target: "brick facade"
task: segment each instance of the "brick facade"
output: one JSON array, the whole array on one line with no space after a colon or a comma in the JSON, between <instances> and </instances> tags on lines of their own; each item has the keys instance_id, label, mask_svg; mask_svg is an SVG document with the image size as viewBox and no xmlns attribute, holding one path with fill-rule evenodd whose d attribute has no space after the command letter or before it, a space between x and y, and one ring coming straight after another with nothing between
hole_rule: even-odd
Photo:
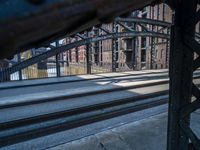
<instances>
[{"instance_id":1,"label":"brick facade","mask_svg":"<svg viewBox=\"0 0 200 150\"><path fill-rule=\"evenodd\" d=\"M135 38L119 38L117 41L116 59L117 63L116 65L118 70L132 70L153 69L161 69L168 68L169 58L169 40L159 38L145 37L137 37ZM92 65L96 66L100 66L104 68L112 67L112 56L113 40L108 39L110 40L106 40L91 44L91 59ZM173 13L171 9L165 4L161 4L153 7L149 6L141 10L135 11L128 17L138 17L151 19L163 21L171 23L173 18ZM86 64L86 46L82 46L78 48L73 49L65 54L68 58L69 62L73 63ZM152 28L156 32L160 30L163 30L163 33L170 33L168 29L161 29L161 27L154 27L150 25L146 25L147 28ZM113 30L113 23L108 24L102 24L102 28L112 32ZM94 28L89 34L92 34L98 31L98 35L102 35L106 32ZM117 24L117 32L121 32L125 29ZM143 30L141 26L135 26L138 32ZM196 31L200 32L200 27L198 23ZM73 42L74 39L71 39L71 41L67 41L70 39L66 39L67 43ZM125 24L128 26L130 24Z\"/></svg>"}]
</instances>

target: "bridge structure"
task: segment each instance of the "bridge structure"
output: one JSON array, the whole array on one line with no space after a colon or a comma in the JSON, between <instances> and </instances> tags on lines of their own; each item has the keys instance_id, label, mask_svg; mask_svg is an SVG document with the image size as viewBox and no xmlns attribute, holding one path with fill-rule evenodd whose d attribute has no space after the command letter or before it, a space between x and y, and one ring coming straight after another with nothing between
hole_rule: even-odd
<instances>
[{"instance_id":1,"label":"bridge structure","mask_svg":"<svg viewBox=\"0 0 200 150\"><path fill-rule=\"evenodd\" d=\"M198 137L190 127L190 117L193 112L200 108L200 91L193 81L193 72L197 70L200 66L200 47L199 43L195 38L195 28L200 18L200 10L198 10L196 6L200 4L200 0L186 1L188 0L172 1L169 0L165 2L170 5L175 12L174 20L172 25L168 23L145 19L133 18L123 19L125 18L117 18L114 23L121 26L125 29L123 33L118 33L114 31L108 31L100 27L99 23L112 20L113 16L118 16L128 12L133 9L138 9L154 2L158 3L160 1L144 0L139 2L136 0L131 2L127 0L123 2L117 1L109 1L109 4L114 7L110 10L106 7L99 7L103 10L97 12L98 21L94 20L93 16L87 15L83 20L85 26L80 28L69 26L67 28L70 36L76 36L80 37L80 40L73 43L57 47L49 47L52 49L47 52L38 55L18 64L14 65L10 68L7 68L1 72L0 76L2 80L6 79L11 74L17 71L19 71L29 66L68 50L83 45L87 45L91 43L108 39L114 39L124 37L146 36L163 38L170 40L170 56L169 75L170 79L168 121L167 150L200 150L200 143ZM13 21L13 24L8 25L2 22L2 28L0 30L0 38L2 51L7 48L11 50L10 53L0 56L2 57L6 57L11 54L16 53L13 49L17 48L22 49L19 51L24 51L24 48L32 47L34 45L40 45L49 46L49 42L58 37L63 37L61 30L57 31L55 29L63 26L52 26L51 31L52 35L47 35L46 32L42 32L41 36L37 35L35 39L20 41L21 40L28 36L21 27L21 33L15 32L11 33L2 38L7 30L12 28L14 32L17 24L21 21L22 25L30 25L32 20L27 20L19 19L19 22ZM64 12L68 12L77 8L83 8L88 5L88 10L82 9L86 12L92 12L99 9L97 7L101 1L106 3L106 1L100 0L86 3L77 2L74 9L61 10ZM79 31L83 31L87 28L93 26L105 32L105 35L99 36L89 37L81 34ZM145 30L141 32L131 29L124 24L124 22L132 22L141 26ZM152 30L142 25L147 24L154 26L158 26L164 29L156 33ZM112 67L114 72L116 68L115 53L115 42L113 42ZM90 52L88 47L87 52L87 74L91 73L90 59L89 56ZM33 20L40 16L42 18L46 17L51 19L52 15L46 16L40 13L36 14L36 18L33 17ZM171 35L162 32L167 28L171 28ZM41 5L43 1L30 1L36 5ZM73 11L73 15L78 16L80 12ZM29 27L26 31L30 31L29 35L33 35L33 30L32 33ZM194 53L195 53L199 56L194 59ZM9 18L13 18L13 14L9 14ZM16 35L19 35L19 39L16 41ZM70 19L72 26L75 23ZM65 3L65 7L70 5ZM124 13L124 8L128 9ZM3 15L0 19L5 19ZM80 21L79 16L76 21ZM37 25L34 27L40 29ZM196 35L197 39L199 36L197 33ZM46 40L48 36L50 40ZM59 13L54 15L59 16ZM92 5L94 3L97 5Z\"/></svg>"},{"instance_id":2,"label":"bridge structure","mask_svg":"<svg viewBox=\"0 0 200 150\"><path fill-rule=\"evenodd\" d=\"M139 18L118 18L120 17L116 18L114 22L112 31L105 29L102 27L95 27L95 29L99 31L103 31L104 33L103 35L99 35L99 33L89 34L90 35L86 34L91 30L85 31L85 33L83 34L76 34L71 38L75 37L79 37L78 40L74 40L72 43L64 45L58 45L58 44L54 46L50 45L45 45L45 46L50 48L51 49L38 55L36 55L31 58L21 62L15 64L2 70L0 74L1 81L5 81L9 80L11 74L15 73L16 72L20 72L24 69L30 66L38 63L54 56L56 58L56 67L57 77L61 76L60 75L60 68L57 56L62 53L81 46L86 46L87 50L86 57L87 74L91 74L91 43L93 43L106 40L111 39L113 40L112 47L112 72L116 72L116 53L117 49L116 44L116 40L119 38L123 38L146 37L153 37L153 39L158 38L167 40L169 43L170 36L169 32L171 25L171 23L149 19ZM155 50L155 42L151 48L151 52L152 50L151 57L152 64L155 60L154 56ZM119 26L122 28L122 32L118 32L116 28ZM130 23L135 24L131 27L130 27L125 24ZM155 28L159 28L161 29L157 32L153 30ZM140 26L142 29L140 32L136 26ZM167 47L167 51L169 51L169 47ZM20 80L23 77L19 77ZM21 72L20 75L22 75Z\"/></svg>"}]
</instances>

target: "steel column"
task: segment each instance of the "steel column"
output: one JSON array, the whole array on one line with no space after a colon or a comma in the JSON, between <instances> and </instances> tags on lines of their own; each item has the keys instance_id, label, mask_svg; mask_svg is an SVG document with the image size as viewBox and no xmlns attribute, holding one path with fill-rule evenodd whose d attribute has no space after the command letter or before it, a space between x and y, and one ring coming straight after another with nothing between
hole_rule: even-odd
<instances>
[{"instance_id":1,"label":"steel column","mask_svg":"<svg viewBox=\"0 0 200 150\"><path fill-rule=\"evenodd\" d=\"M136 40L135 36L132 40L132 57L131 55L132 59L132 69L135 70L136 66L136 55L135 57L136 49Z\"/></svg>"},{"instance_id":2,"label":"steel column","mask_svg":"<svg viewBox=\"0 0 200 150\"><path fill-rule=\"evenodd\" d=\"M91 43L87 43L86 46L86 64L87 74L91 74L92 73L91 64ZM89 37L89 34L87 30L86 36Z\"/></svg>"},{"instance_id":3,"label":"steel column","mask_svg":"<svg viewBox=\"0 0 200 150\"><path fill-rule=\"evenodd\" d=\"M199 98L197 96L200 92L196 86L192 85L193 65L194 49L196 49L196 53L200 51L199 44L194 41L195 31L195 18L196 12L197 0L187 1L189 0L176 0L174 4L173 8L175 8L175 17L174 24L171 31L171 40L170 63L169 67L170 71L170 82L169 105L168 130L168 143L167 150L188 150L191 148L196 150L200 150L199 141L195 135L190 128L190 114L200 106L195 104L191 100L192 93L196 98L195 103L200 103ZM194 48L194 42L198 45ZM192 44L188 43L192 42Z\"/></svg>"},{"instance_id":4,"label":"steel column","mask_svg":"<svg viewBox=\"0 0 200 150\"><path fill-rule=\"evenodd\" d=\"M154 66L156 62L155 61L155 54L156 56L155 51L155 37L151 37L151 69L152 69L156 68Z\"/></svg>"},{"instance_id":5,"label":"steel column","mask_svg":"<svg viewBox=\"0 0 200 150\"><path fill-rule=\"evenodd\" d=\"M169 68L169 58L170 44L170 40L168 39L166 39L166 68ZM170 30L171 29L167 28L167 34L170 34Z\"/></svg>"},{"instance_id":6,"label":"steel column","mask_svg":"<svg viewBox=\"0 0 200 150\"><path fill-rule=\"evenodd\" d=\"M131 55L132 59L132 69L135 70L136 68L136 48L137 50L136 43L136 38L138 37L133 37L132 42L132 57ZM133 23L133 28L136 32L137 27L136 29L136 23Z\"/></svg>"}]
</instances>

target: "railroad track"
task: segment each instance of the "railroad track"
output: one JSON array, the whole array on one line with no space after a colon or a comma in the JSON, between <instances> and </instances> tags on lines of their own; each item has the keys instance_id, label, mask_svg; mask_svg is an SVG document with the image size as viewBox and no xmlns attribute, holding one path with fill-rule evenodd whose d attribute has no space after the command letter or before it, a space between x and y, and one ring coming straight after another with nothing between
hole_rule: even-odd
<instances>
[{"instance_id":1,"label":"railroad track","mask_svg":"<svg viewBox=\"0 0 200 150\"><path fill-rule=\"evenodd\" d=\"M13 144L29 140L62 131L67 130L88 124L107 119L126 114L157 106L165 104L168 102L168 90L165 90L157 92L141 95L138 95L133 97L118 99L113 99L108 102L101 103L97 104L93 104L86 106L71 109L62 111L45 114L40 115L26 118L18 119L0 123L0 147L2 147ZM85 96L105 93L106 92L110 92L138 88L157 85L168 84L168 80L158 82L154 83L143 84L135 86L121 87L114 89L104 90L96 92L87 93L87 94L73 96L67 97L59 97L56 99L52 99L44 101L44 100L39 102L43 102L47 103L48 102L70 98L74 98L80 96ZM36 104L35 103L23 103L23 105L9 105L3 109L9 108L28 105ZM195 76L194 79L199 79L199 76Z\"/></svg>"},{"instance_id":2,"label":"railroad track","mask_svg":"<svg viewBox=\"0 0 200 150\"><path fill-rule=\"evenodd\" d=\"M0 147L13 144L20 142L47 135L77 127L91 123L107 119L126 114L144 109L153 107L167 103L168 96L167 95L168 91L159 92L130 98L115 100L106 103L102 103L74 109L60 112L52 113L44 115L12 121L6 122L0 124Z\"/></svg>"}]
</instances>

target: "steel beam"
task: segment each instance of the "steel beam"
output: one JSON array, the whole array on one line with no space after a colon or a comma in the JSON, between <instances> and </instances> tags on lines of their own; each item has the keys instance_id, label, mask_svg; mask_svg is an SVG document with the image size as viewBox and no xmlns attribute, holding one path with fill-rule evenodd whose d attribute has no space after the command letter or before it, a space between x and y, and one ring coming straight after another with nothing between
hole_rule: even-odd
<instances>
[{"instance_id":1,"label":"steel beam","mask_svg":"<svg viewBox=\"0 0 200 150\"><path fill-rule=\"evenodd\" d=\"M132 32L134 32L134 30L128 26L121 22L117 21L116 23L117 23L121 26L126 30Z\"/></svg>"},{"instance_id":2,"label":"steel beam","mask_svg":"<svg viewBox=\"0 0 200 150\"><path fill-rule=\"evenodd\" d=\"M150 31L149 28L144 25L145 24L138 23L138 24L142 29L143 30L146 32L149 32Z\"/></svg>"},{"instance_id":3,"label":"steel beam","mask_svg":"<svg viewBox=\"0 0 200 150\"><path fill-rule=\"evenodd\" d=\"M87 38L86 36L85 38L85 36L78 33L78 34L75 35L77 36L82 39L83 39L83 40Z\"/></svg>"},{"instance_id":4,"label":"steel beam","mask_svg":"<svg viewBox=\"0 0 200 150\"><path fill-rule=\"evenodd\" d=\"M156 20L144 18L123 18L117 17L115 20L115 21L124 22L138 23L139 22L140 23L154 25L165 27L171 27L171 23L169 22L167 22Z\"/></svg>"},{"instance_id":5,"label":"steel beam","mask_svg":"<svg viewBox=\"0 0 200 150\"><path fill-rule=\"evenodd\" d=\"M99 27L99 29L106 33L107 34L113 33L112 32L108 30L103 28L104 27Z\"/></svg>"}]
</instances>

